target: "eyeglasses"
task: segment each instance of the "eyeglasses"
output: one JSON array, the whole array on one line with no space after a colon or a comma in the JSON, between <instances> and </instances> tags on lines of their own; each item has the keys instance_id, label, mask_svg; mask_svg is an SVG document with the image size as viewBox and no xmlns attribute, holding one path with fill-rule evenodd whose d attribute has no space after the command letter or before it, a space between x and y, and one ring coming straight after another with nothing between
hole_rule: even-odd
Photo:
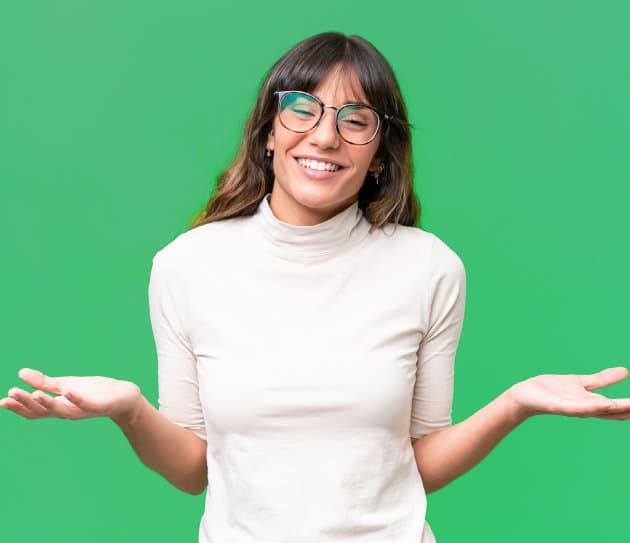
<instances>
[{"instance_id":1,"label":"eyeglasses","mask_svg":"<svg viewBox=\"0 0 630 543\"><path fill-rule=\"evenodd\" d=\"M325 105L316 97L306 92L298 91L277 91L273 94L278 96L278 106L279 120L284 127L294 132L303 133L315 128L320 122L326 107L336 111L335 122L336 130L343 139L350 144L363 145L369 143L377 136L381 123L381 114L385 120L390 120L391 116L384 114L365 104L359 103L349 103L338 107Z\"/></svg>"}]
</instances>

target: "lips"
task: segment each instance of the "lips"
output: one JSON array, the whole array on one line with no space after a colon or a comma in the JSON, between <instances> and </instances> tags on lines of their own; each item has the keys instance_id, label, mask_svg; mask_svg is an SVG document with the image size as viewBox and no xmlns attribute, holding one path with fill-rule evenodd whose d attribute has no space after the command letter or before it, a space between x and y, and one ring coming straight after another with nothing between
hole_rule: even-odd
<instances>
[{"instance_id":1,"label":"lips","mask_svg":"<svg viewBox=\"0 0 630 543\"><path fill-rule=\"evenodd\" d=\"M294 159L298 168L306 178L318 181L337 179L341 171L346 169L342 166L333 162L317 160L310 157L296 157Z\"/></svg>"},{"instance_id":2,"label":"lips","mask_svg":"<svg viewBox=\"0 0 630 543\"><path fill-rule=\"evenodd\" d=\"M319 171L334 172L338 171L344 167L334 162L328 160L320 159L312 157L296 157L296 161L304 168L315 171Z\"/></svg>"}]
</instances>

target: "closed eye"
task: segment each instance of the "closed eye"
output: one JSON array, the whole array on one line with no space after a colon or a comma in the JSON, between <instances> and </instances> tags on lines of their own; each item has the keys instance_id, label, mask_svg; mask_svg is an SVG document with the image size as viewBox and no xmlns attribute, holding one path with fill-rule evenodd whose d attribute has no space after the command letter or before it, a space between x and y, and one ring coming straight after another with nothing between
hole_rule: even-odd
<instances>
[{"instance_id":1,"label":"closed eye","mask_svg":"<svg viewBox=\"0 0 630 543\"><path fill-rule=\"evenodd\" d=\"M294 113L301 115L309 116L313 116L315 114L311 111L294 108L291 111Z\"/></svg>"},{"instance_id":2,"label":"closed eye","mask_svg":"<svg viewBox=\"0 0 630 543\"><path fill-rule=\"evenodd\" d=\"M367 123L363 122L359 120L347 119L345 119L342 121L346 124L350 124L354 126L360 127L364 127L368 126Z\"/></svg>"}]
</instances>

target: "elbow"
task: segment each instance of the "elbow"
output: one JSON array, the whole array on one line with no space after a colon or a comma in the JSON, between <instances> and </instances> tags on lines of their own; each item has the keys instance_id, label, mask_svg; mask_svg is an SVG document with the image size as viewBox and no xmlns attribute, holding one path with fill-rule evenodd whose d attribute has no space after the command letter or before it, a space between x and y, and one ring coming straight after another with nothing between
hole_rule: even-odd
<instances>
[{"instance_id":1,"label":"elbow","mask_svg":"<svg viewBox=\"0 0 630 543\"><path fill-rule=\"evenodd\" d=\"M188 469L179 473L178 484L175 485L182 491L192 495L200 495L205 491L208 485L207 460L206 461L207 444L205 440L195 436L194 442L194 447L191 447L192 455L187 463Z\"/></svg>"},{"instance_id":2,"label":"elbow","mask_svg":"<svg viewBox=\"0 0 630 543\"><path fill-rule=\"evenodd\" d=\"M431 466L430 463L423 461L423 459L427 453L423 449L429 441L422 441L426 436L419 438L411 438L411 443L417 468L424 491L427 496L435 492L445 486L451 481L448 479L440 478L438 473L435 473L435 466Z\"/></svg>"},{"instance_id":3,"label":"elbow","mask_svg":"<svg viewBox=\"0 0 630 543\"><path fill-rule=\"evenodd\" d=\"M207 486L207 480L205 479L202 481L196 481L179 484L175 484L176 488L188 494L193 495L200 495L206 490Z\"/></svg>"},{"instance_id":4,"label":"elbow","mask_svg":"<svg viewBox=\"0 0 630 543\"><path fill-rule=\"evenodd\" d=\"M423 484L425 492L427 496L439 490L448 484L448 481L424 481L423 479ZM422 474L421 477L422 479Z\"/></svg>"},{"instance_id":5,"label":"elbow","mask_svg":"<svg viewBox=\"0 0 630 543\"><path fill-rule=\"evenodd\" d=\"M187 490L183 490L190 495L201 495L205 490L207 486L207 485L202 486L204 487L200 487L192 488Z\"/></svg>"},{"instance_id":6,"label":"elbow","mask_svg":"<svg viewBox=\"0 0 630 543\"><path fill-rule=\"evenodd\" d=\"M180 488L180 489L189 494L194 495L199 495L203 493L206 489L208 485L207 470L205 462L205 458L204 460L202 469L190 477L188 477L186 481Z\"/></svg>"}]
</instances>

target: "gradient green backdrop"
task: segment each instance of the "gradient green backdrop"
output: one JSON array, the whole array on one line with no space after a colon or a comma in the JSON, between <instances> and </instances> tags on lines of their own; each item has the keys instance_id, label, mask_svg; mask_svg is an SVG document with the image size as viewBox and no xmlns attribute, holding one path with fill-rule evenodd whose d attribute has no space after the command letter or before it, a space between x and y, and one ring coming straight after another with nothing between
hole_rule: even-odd
<instances>
[{"instance_id":1,"label":"gradient green backdrop","mask_svg":"<svg viewBox=\"0 0 630 543\"><path fill-rule=\"evenodd\" d=\"M0 150L2 278L0 393L19 383L15 372L26 365L54 374L107 375L136 381L150 400L156 401L156 361L147 308L147 285L152 255L185 229L194 212L205 203L217 175L233 156L262 76L276 58L302 38L327 29L363 35L381 49L396 71L414 124L416 186L424 207L424 228L439 235L462 257L468 272L468 305L456 372L455 421L465 418L514 382L544 372L591 373L609 365L628 365L630 141L630 5L627 1L433 2L264 2L44 1L23 0L0 7ZM630 535L630 423L546 417L527 421L474 470L429 498L428 516L440 543L626 541ZM140 463L118 429L110 421L26 421L3 409L0 413L0 542L195 542L204 500L177 491ZM620 383L607 392L630 397L630 383Z\"/></svg>"}]
</instances>

